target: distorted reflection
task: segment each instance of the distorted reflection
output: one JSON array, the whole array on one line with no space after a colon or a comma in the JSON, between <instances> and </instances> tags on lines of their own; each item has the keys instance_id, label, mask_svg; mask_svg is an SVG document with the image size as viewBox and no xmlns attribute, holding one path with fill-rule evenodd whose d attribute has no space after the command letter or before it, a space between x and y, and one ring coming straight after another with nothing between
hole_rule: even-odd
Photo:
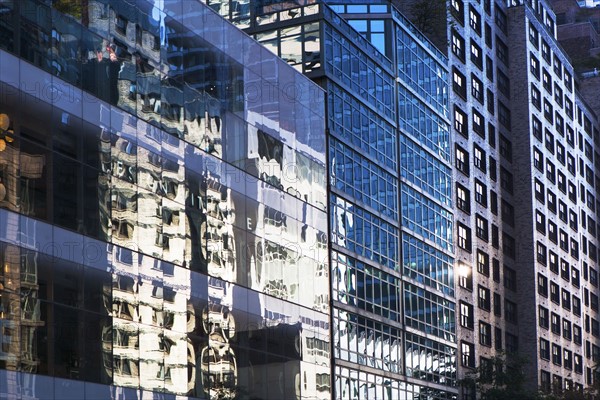
<instances>
[{"instance_id":1,"label":"distorted reflection","mask_svg":"<svg viewBox=\"0 0 600 400\"><path fill-rule=\"evenodd\" d=\"M84 96L79 109L55 99L40 101L29 92L0 98L0 112L9 114L16 139L0 151L0 212L20 218L20 241L30 249L0 243L0 307L0 368L28 373L201 398L326 399L330 398L329 295L323 110L315 110L309 99L323 95L305 79L294 75L269 53L249 53L255 43L241 35L225 53L217 38L238 34L198 2L182 2L178 12L163 13L164 2L96 0L80 1L74 9L61 2L25 0L16 8L6 8L17 24L5 26L18 31L23 43L0 42L0 46L40 68L40 77ZM92 260L55 254L51 243L74 243L99 256ZM280 90L287 78L307 93L290 100ZM22 393L36 397L36 376L24 382ZM301 123L292 122L295 111L304 113ZM273 80L268 93L263 71ZM246 7L237 10L241 18Z\"/></svg>"}]
</instances>

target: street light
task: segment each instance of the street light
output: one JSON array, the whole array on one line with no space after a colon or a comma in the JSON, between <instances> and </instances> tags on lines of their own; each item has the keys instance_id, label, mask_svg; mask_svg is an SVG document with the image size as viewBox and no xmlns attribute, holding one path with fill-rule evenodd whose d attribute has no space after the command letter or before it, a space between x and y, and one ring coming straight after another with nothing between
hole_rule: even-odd
<instances>
[{"instance_id":1,"label":"street light","mask_svg":"<svg viewBox=\"0 0 600 400\"><path fill-rule=\"evenodd\" d=\"M13 129L9 129L10 125L10 117L6 114L2 113L0 116L0 152L5 150L7 143L12 143L14 140L14 133Z\"/></svg>"}]
</instances>

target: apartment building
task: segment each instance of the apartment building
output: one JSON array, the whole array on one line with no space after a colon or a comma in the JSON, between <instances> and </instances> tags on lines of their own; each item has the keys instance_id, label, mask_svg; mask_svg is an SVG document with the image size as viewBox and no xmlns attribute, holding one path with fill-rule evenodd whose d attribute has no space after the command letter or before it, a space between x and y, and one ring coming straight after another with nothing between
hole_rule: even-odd
<instances>
[{"instance_id":1,"label":"apartment building","mask_svg":"<svg viewBox=\"0 0 600 400\"><path fill-rule=\"evenodd\" d=\"M515 196L519 205L515 213L518 228L517 247L520 275L518 283L521 311L526 319L518 321L524 346L521 351L529 362L527 368L532 381L545 391L569 389L580 390L594 382L599 354L599 334L597 265L598 261L597 217L598 156L597 145L599 138L597 117L575 88L575 72L566 54L558 45L555 15L546 2L523 2L512 6L508 11L509 18L511 67L511 87L514 121L529 121L513 125L513 144L515 164Z\"/></svg>"}]
</instances>

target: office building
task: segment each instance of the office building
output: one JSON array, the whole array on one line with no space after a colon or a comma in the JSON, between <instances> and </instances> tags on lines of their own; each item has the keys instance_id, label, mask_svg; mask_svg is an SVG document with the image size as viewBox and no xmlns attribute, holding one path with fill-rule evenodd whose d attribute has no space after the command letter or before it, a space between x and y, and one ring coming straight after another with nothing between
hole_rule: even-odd
<instances>
[{"instance_id":1,"label":"office building","mask_svg":"<svg viewBox=\"0 0 600 400\"><path fill-rule=\"evenodd\" d=\"M329 266L327 250L327 212L324 94L321 89L198 1L132 1L120 0L48 1L25 0L0 3L0 320L0 398L49 399L250 398L273 399L327 399L331 398Z\"/></svg>"},{"instance_id":2,"label":"office building","mask_svg":"<svg viewBox=\"0 0 600 400\"><path fill-rule=\"evenodd\" d=\"M238 1L210 1L206 3L237 24L276 54L321 85L327 91L327 112L332 301L333 394L335 399L414 398L455 399L457 395L456 372L456 352L452 176L447 58L395 9L385 2L306 1L247 2L243 8Z\"/></svg>"}]
</instances>

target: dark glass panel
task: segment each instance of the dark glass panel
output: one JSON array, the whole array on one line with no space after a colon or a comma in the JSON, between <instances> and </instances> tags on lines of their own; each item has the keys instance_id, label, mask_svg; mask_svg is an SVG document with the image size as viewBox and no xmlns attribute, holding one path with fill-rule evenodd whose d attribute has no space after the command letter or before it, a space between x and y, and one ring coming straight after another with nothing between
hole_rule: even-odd
<instances>
[{"instance_id":1,"label":"dark glass panel","mask_svg":"<svg viewBox=\"0 0 600 400\"><path fill-rule=\"evenodd\" d=\"M84 268L83 287L83 303L86 310L92 311L100 314L107 315L111 313L112 291L112 279L110 273L90 268Z\"/></svg>"},{"instance_id":2,"label":"dark glass panel","mask_svg":"<svg viewBox=\"0 0 600 400\"><path fill-rule=\"evenodd\" d=\"M0 5L0 48L4 49L10 52L14 52L15 48L15 20L16 22L15 3L20 0L9 0L3 2Z\"/></svg>"},{"instance_id":3,"label":"dark glass panel","mask_svg":"<svg viewBox=\"0 0 600 400\"><path fill-rule=\"evenodd\" d=\"M73 230L79 231L83 230L82 208L83 188L83 183L82 178L83 172L82 164L69 158L63 157L55 153L52 161L54 165L53 172L52 190L53 198L54 216L53 220L55 224Z\"/></svg>"}]
</instances>

